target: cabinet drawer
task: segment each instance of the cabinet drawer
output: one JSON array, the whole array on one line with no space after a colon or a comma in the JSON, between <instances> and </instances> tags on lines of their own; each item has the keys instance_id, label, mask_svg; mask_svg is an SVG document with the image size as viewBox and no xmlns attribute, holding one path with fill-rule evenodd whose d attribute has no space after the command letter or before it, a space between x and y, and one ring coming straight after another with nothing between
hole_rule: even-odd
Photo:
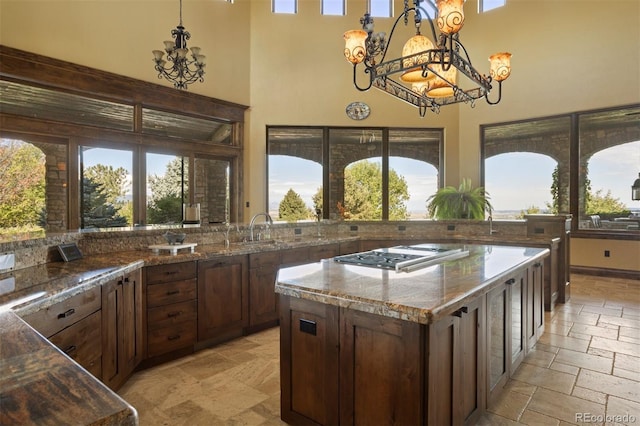
<instances>
[{"instance_id":1,"label":"cabinet drawer","mask_svg":"<svg viewBox=\"0 0 640 426\"><path fill-rule=\"evenodd\" d=\"M253 253L249 255L249 268L256 268L268 266L280 265L281 259L280 251L268 251L270 252L257 253Z\"/></svg>"},{"instance_id":2,"label":"cabinet drawer","mask_svg":"<svg viewBox=\"0 0 640 426\"><path fill-rule=\"evenodd\" d=\"M281 260L281 264L284 266L294 265L303 263L308 262L309 258L309 251L308 247L304 247L297 249L288 249L282 251Z\"/></svg>"},{"instance_id":3,"label":"cabinet drawer","mask_svg":"<svg viewBox=\"0 0 640 426\"><path fill-rule=\"evenodd\" d=\"M148 332L147 336L148 344L148 356L152 357L160 355L195 344L197 331L197 322L195 320L184 322Z\"/></svg>"},{"instance_id":4,"label":"cabinet drawer","mask_svg":"<svg viewBox=\"0 0 640 426\"><path fill-rule=\"evenodd\" d=\"M151 266L145 268L146 277L146 283L150 284L191 279L196 277L196 261L192 262L185 262L163 265Z\"/></svg>"},{"instance_id":5,"label":"cabinet drawer","mask_svg":"<svg viewBox=\"0 0 640 426\"><path fill-rule=\"evenodd\" d=\"M195 321L197 318L197 301L195 300L185 302L172 304L149 309L147 313L147 323L148 330L156 330L162 328L167 327L186 321Z\"/></svg>"},{"instance_id":6,"label":"cabinet drawer","mask_svg":"<svg viewBox=\"0 0 640 426\"><path fill-rule=\"evenodd\" d=\"M101 372L102 339L101 330L101 324L102 320L101 309L59 332L50 337L51 342L71 358L84 367L95 376L100 378Z\"/></svg>"},{"instance_id":7,"label":"cabinet drawer","mask_svg":"<svg viewBox=\"0 0 640 426\"><path fill-rule=\"evenodd\" d=\"M339 243L339 253L340 255L356 253L359 251L360 247L360 242L358 241L350 241L352 242L347 242Z\"/></svg>"},{"instance_id":8,"label":"cabinet drawer","mask_svg":"<svg viewBox=\"0 0 640 426\"><path fill-rule=\"evenodd\" d=\"M89 290L26 316L23 319L35 329L43 335L48 338L65 328L75 323L93 313L101 308L101 286L95 286Z\"/></svg>"},{"instance_id":9,"label":"cabinet drawer","mask_svg":"<svg viewBox=\"0 0 640 426\"><path fill-rule=\"evenodd\" d=\"M197 290L196 283L196 278L187 280L160 284L147 285L146 289L147 297L147 304L148 308L152 308L169 304L196 299Z\"/></svg>"}]
</instances>

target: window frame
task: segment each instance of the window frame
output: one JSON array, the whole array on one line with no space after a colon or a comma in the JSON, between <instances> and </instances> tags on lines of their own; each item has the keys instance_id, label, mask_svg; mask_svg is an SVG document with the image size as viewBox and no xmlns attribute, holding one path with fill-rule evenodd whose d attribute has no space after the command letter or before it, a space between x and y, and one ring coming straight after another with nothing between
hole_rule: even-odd
<instances>
[{"instance_id":1,"label":"window frame","mask_svg":"<svg viewBox=\"0 0 640 426\"><path fill-rule=\"evenodd\" d=\"M602 228L596 229L579 228L580 216L580 183L584 177L580 175L580 117L598 113L640 108L640 104L628 104L607 108L578 111L562 114L518 120L511 122L504 122L484 125L480 126L481 147L480 152L480 177L481 185L485 186L485 142L485 130L489 128L544 120L558 119L566 117L569 123L569 146L567 146L569 162L569 211L559 213L572 215L571 226L571 231L574 236L584 238L612 239L625 240L638 240L640 236L640 230L615 230ZM629 176L629 186L631 186L634 176ZM638 140L640 140L640 123L638 129Z\"/></svg>"},{"instance_id":2,"label":"window frame","mask_svg":"<svg viewBox=\"0 0 640 426\"><path fill-rule=\"evenodd\" d=\"M67 219L62 228L66 230L80 229L78 148L87 145L109 148L123 147L133 151L133 193L134 224L143 224L144 217L146 174L144 160L146 151L189 157L204 156L221 159L230 162L230 217L232 222L242 222L243 218L241 181L242 183L243 129L246 106L142 81L0 45L0 62L4 65L0 71L0 80L61 93L68 93L88 98L105 100L133 106L132 131L60 121L46 120L26 115L12 115L0 110L0 118L3 123L0 136L18 139L50 138L67 145L67 168L68 196ZM144 133L142 129L142 113L144 108L231 125L230 143L221 143ZM193 203L194 193L190 192L190 202Z\"/></svg>"}]
</instances>

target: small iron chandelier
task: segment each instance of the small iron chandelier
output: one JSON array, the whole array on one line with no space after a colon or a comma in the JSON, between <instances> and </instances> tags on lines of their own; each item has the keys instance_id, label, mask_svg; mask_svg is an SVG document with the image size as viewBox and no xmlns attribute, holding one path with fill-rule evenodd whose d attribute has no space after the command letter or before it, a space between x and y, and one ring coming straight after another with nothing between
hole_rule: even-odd
<instances>
[{"instance_id":1,"label":"small iron chandelier","mask_svg":"<svg viewBox=\"0 0 640 426\"><path fill-rule=\"evenodd\" d=\"M409 0L404 0L404 12L396 19L388 38L384 32L374 32L373 18L367 12L360 20L363 30L351 30L344 33L346 59L353 64L353 85L362 92L374 87L417 107L422 118L428 109L435 113L439 112L441 106L463 102L475 107L475 100L484 97L489 104L494 105L501 101L501 83L511 74L510 53L497 53L490 57L490 76L481 75L472 65L468 53L459 39L459 31L464 24L463 0L433 0L413 0L413 7L409 7ZM413 12L416 34L407 41L402 52L402 57L385 61L387 51L397 25L402 17L406 27ZM440 32L438 38L432 19L428 20L435 45L426 37L421 34L422 14L427 12L420 3L425 3L437 13L436 23ZM465 91L457 84L457 73L466 76L476 87ZM357 81L357 67L361 62L364 66L364 73L369 76L367 84L362 88ZM494 80L498 82L498 91L497 100L491 101L488 96ZM391 79L391 75L401 73L399 81Z\"/></svg>"},{"instance_id":2,"label":"small iron chandelier","mask_svg":"<svg viewBox=\"0 0 640 426\"><path fill-rule=\"evenodd\" d=\"M158 50L153 50L155 66L159 80L163 77L172 82L176 89L186 90L188 85L197 81L203 82L205 62L206 57L200 54L200 47L191 47L191 59L188 58L189 49L187 47L187 42L190 38L190 33L186 31L182 23L182 0L180 0L180 24L170 32L174 40L164 41L165 49L167 54L168 64L163 58L165 52Z\"/></svg>"}]
</instances>

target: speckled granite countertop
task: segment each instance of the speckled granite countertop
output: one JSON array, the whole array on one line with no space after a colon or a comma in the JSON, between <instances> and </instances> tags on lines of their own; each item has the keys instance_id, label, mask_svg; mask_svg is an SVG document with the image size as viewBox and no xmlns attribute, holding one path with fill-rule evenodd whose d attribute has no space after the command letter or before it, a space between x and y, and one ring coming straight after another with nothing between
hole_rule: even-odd
<instances>
[{"instance_id":1,"label":"speckled granite countertop","mask_svg":"<svg viewBox=\"0 0 640 426\"><path fill-rule=\"evenodd\" d=\"M166 252L155 254L150 250L117 252L92 256L69 262L54 262L0 274L0 424L80 424L103 425L134 425L138 423L137 413L135 409L56 348L19 317L47 307L90 288L147 265L156 265L298 247L329 244L352 240L357 238L327 239L310 238L298 240L242 244L232 244L230 248L225 248L221 244L197 246L195 252L183 251L174 256Z\"/></svg>"},{"instance_id":2,"label":"speckled granite countertop","mask_svg":"<svg viewBox=\"0 0 640 426\"><path fill-rule=\"evenodd\" d=\"M469 256L409 272L399 272L362 266L346 265L327 259L316 263L280 269L277 279L276 292L285 295L420 323L429 324L457 310L465 304L503 282L514 272L540 261L549 254L549 248L486 245L432 244L436 248L464 248L469 250Z\"/></svg>"},{"instance_id":3,"label":"speckled granite countertop","mask_svg":"<svg viewBox=\"0 0 640 426\"><path fill-rule=\"evenodd\" d=\"M99 426L104 425L138 425L136 410L56 348L24 322L14 312L0 312L0 425L50 424L62 425L87 424Z\"/></svg>"}]
</instances>

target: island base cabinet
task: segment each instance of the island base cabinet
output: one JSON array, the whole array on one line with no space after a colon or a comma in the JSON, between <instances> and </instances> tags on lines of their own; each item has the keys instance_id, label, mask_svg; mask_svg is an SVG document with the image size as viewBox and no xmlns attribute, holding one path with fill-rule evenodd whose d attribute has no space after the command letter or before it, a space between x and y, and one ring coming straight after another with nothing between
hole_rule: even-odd
<instances>
[{"instance_id":1,"label":"island base cabinet","mask_svg":"<svg viewBox=\"0 0 640 426\"><path fill-rule=\"evenodd\" d=\"M424 338L423 327L417 323L388 318L353 310L342 309L340 313L340 425L416 425L422 423L423 415L421 399L423 385L422 352Z\"/></svg>"},{"instance_id":2,"label":"island base cabinet","mask_svg":"<svg viewBox=\"0 0 640 426\"><path fill-rule=\"evenodd\" d=\"M281 418L289 424L334 425L339 423L338 400L339 391L338 370L339 339L338 312L339 308L332 306L283 296L280 303L281 355Z\"/></svg>"},{"instance_id":3,"label":"island base cabinet","mask_svg":"<svg viewBox=\"0 0 640 426\"><path fill-rule=\"evenodd\" d=\"M426 391L427 425L461 424L475 424L485 408L484 386L485 318L485 297L479 297L452 314L428 326L428 330L425 350L427 354Z\"/></svg>"}]
</instances>

